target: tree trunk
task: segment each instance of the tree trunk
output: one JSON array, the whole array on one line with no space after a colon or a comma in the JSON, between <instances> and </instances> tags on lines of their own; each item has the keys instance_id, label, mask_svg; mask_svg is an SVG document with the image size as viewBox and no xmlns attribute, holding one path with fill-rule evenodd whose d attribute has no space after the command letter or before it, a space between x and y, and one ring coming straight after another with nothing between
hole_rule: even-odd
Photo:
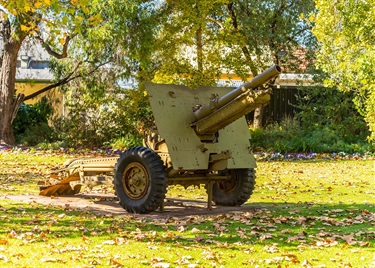
<instances>
[{"instance_id":1,"label":"tree trunk","mask_svg":"<svg viewBox=\"0 0 375 268\"><path fill-rule=\"evenodd\" d=\"M17 40L12 38L8 40L3 40L3 44L4 48L3 52L3 56L0 74L0 143L7 145L14 145L15 141L11 123L12 121L13 106L13 102L15 91L15 82L16 70L17 58L23 38L19 37Z\"/></svg>"},{"instance_id":2,"label":"tree trunk","mask_svg":"<svg viewBox=\"0 0 375 268\"><path fill-rule=\"evenodd\" d=\"M203 49L202 32L202 27L200 26L196 33L197 45L197 60L198 70L201 74L203 71Z\"/></svg>"},{"instance_id":3,"label":"tree trunk","mask_svg":"<svg viewBox=\"0 0 375 268\"><path fill-rule=\"evenodd\" d=\"M247 46L246 45L242 47L242 51L247 60L248 63L253 76L254 77L258 75L258 70L256 66L251 57L250 51L249 50ZM262 127L262 120L264 109L263 105L260 107L256 108L254 112L253 123L253 127L256 128ZM228 4L227 5L227 9L230 15L231 19L232 26L235 31L239 31L237 16L237 15L234 8L234 3L232 2Z\"/></svg>"},{"instance_id":4,"label":"tree trunk","mask_svg":"<svg viewBox=\"0 0 375 268\"><path fill-rule=\"evenodd\" d=\"M263 126L263 118L264 110L264 106L260 106L254 110L253 127L254 128L262 128Z\"/></svg>"},{"instance_id":5,"label":"tree trunk","mask_svg":"<svg viewBox=\"0 0 375 268\"><path fill-rule=\"evenodd\" d=\"M17 94L17 96L14 101L12 107L13 108L12 111L12 115L11 124L13 124L13 121L15 118L19 109L23 102L25 98L25 95L23 94Z\"/></svg>"}]
</instances>

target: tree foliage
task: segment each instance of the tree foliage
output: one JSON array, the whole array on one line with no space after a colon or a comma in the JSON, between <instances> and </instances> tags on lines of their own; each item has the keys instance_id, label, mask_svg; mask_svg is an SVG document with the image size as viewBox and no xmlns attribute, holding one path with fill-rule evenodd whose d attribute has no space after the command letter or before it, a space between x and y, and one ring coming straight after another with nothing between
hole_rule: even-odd
<instances>
[{"instance_id":1,"label":"tree foliage","mask_svg":"<svg viewBox=\"0 0 375 268\"><path fill-rule=\"evenodd\" d=\"M73 114L79 114L79 109L98 109L99 100L106 103L103 93L106 90L117 90L117 81L133 78L134 85L140 89L130 91L122 101L134 110L125 109L127 113L120 113L124 118L117 118L118 124L114 129L121 126L134 134L150 123L149 110L143 91L143 83L148 81L184 84L193 87L200 85L215 85L223 72L228 72L239 76L244 80L275 63L282 64L286 68L297 70L300 63L293 53L301 46L308 48L314 40L308 34L310 26L304 22L304 18L314 6L312 1L308 0L302 2L273 0L267 1L268 4L260 4L256 1L237 1L230 3L221 0L209 1L138 1L112 0L107 2L92 4L91 13L100 12L102 20L98 25L87 29L84 38L76 40L72 47L77 52L74 59L54 62L52 68L58 77L65 77L74 70L79 58L86 56L92 61L106 59L110 64L101 70L102 74L95 82L90 81L96 75L92 74L82 76L79 81L70 83L63 87L65 91L79 92L80 102L74 103L74 98L71 99L71 116L70 121L78 124L80 120L75 120ZM113 131L110 137L115 138L125 134L120 131ZM133 130L130 131L130 120L134 120ZM97 145L104 139L98 137ZM95 122L92 118L86 122ZM87 99L86 105L81 101ZM142 115L135 119L134 115ZM97 130L98 125L92 127ZM100 114L90 113L96 116Z\"/></svg>"},{"instance_id":2,"label":"tree foliage","mask_svg":"<svg viewBox=\"0 0 375 268\"><path fill-rule=\"evenodd\" d=\"M108 76L115 77L112 72L98 72L89 79L79 79L75 80L69 84L69 89L66 93L66 107L69 112L65 117L54 119L54 127L56 135L56 139L72 147L97 147L108 146L115 140L126 137L127 140L135 140L138 144L141 143L140 137L142 137L144 129L151 127L145 123L150 122L150 112L142 91L130 89L125 90L118 87L114 87L113 84L108 87Z\"/></svg>"},{"instance_id":3,"label":"tree foliage","mask_svg":"<svg viewBox=\"0 0 375 268\"><path fill-rule=\"evenodd\" d=\"M350 91L354 93L353 100L368 124L371 132L371 138L375 139L375 76L374 72L375 66L375 2L371 1L342 0L333 2L318 0L316 3L318 11L317 15L313 18L315 25L313 31L321 45L317 60L319 67L327 73L329 77L325 82L329 86L336 86L341 90L346 92Z\"/></svg>"},{"instance_id":4,"label":"tree foliage","mask_svg":"<svg viewBox=\"0 0 375 268\"><path fill-rule=\"evenodd\" d=\"M40 101L32 105L29 105L22 103L16 116L13 123L13 128L16 140L17 143L31 146L36 145L42 142L47 142L53 140L53 131L49 125L48 122L53 112L52 105L48 101L46 97L42 97Z\"/></svg>"},{"instance_id":5,"label":"tree foliage","mask_svg":"<svg viewBox=\"0 0 375 268\"><path fill-rule=\"evenodd\" d=\"M225 1L221 0L207 1L199 1L193 0L183 1L166 0L164 4L163 20L160 37L160 63L161 67L154 81L186 84L192 87L200 85L214 85L223 73L230 74L230 78L239 76L244 82L274 64L279 64L286 70L295 72L300 70L301 60L297 52L302 52L303 58L308 59L313 52L315 40L310 31L311 26L307 22L307 17L314 9L314 2L310 0L297 1L285 0L271 0L263 1L249 0ZM262 109L260 108L255 111L254 125L261 125ZM307 64L312 62L306 59Z\"/></svg>"},{"instance_id":6,"label":"tree foliage","mask_svg":"<svg viewBox=\"0 0 375 268\"><path fill-rule=\"evenodd\" d=\"M0 139L1 143L10 144L14 144L14 138L11 123L19 107L20 102L14 102L16 66L18 53L24 41L39 42L46 51L52 56L58 59L68 58L69 52L69 47L73 40L85 33L85 29L95 26L101 21L100 13L93 15L90 7L91 1L86 0L80 1L72 0L68 1L56 0L2 0L0 8L0 36L1 40L0 55L1 70L0 81L0 89L1 93L0 104L0 120L1 124ZM34 96L52 88L68 82L74 77L72 72L52 85L48 86L30 97ZM78 64L75 71L78 71Z\"/></svg>"},{"instance_id":7,"label":"tree foliage","mask_svg":"<svg viewBox=\"0 0 375 268\"><path fill-rule=\"evenodd\" d=\"M56 76L56 83L51 86L67 85L62 88L66 92L84 83L83 87L90 98L103 98L103 92L117 87L118 82L131 78L140 89L135 96L143 102L145 99L142 91L143 83L148 81L181 83L194 87L201 85L214 85L224 71L245 80L275 63L289 70L298 70L300 63L294 52L303 47L305 53L313 46L314 40L309 33L310 26L306 23L305 18L314 8L314 1L269 0L260 2L253 0L227 2L222 0L204 1L189 0L185 1L166 0L162 1L127 0L89 1L68 1L48 0L20 1L2 1L6 16L4 21L11 23L14 34L20 40L21 34L25 37L41 42L46 50L57 59L50 65ZM92 78L99 69L102 74L97 81L104 84L90 87ZM71 81L76 79L80 80L76 83ZM42 90L49 90L49 86Z\"/></svg>"},{"instance_id":8,"label":"tree foliage","mask_svg":"<svg viewBox=\"0 0 375 268\"><path fill-rule=\"evenodd\" d=\"M67 84L61 87L66 96L66 105L68 112L63 119L55 120L59 140L64 140L72 146L100 146L107 145L110 141L124 137L128 139L139 140L140 135L146 127L150 127L150 112L143 86L145 82L150 81L155 67L152 50L158 25L158 20L154 10L147 1L110 0L103 2L99 1L91 7L92 13L100 12L103 19L99 24L86 30L84 38L76 40L70 48L74 53L74 58L70 58L63 61L53 61L50 67L57 77L64 77L73 72L77 65L81 63L80 70L81 75ZM106 64L93 71L91 65L96 62L105 62ZM90 59L81 64L84 58Z\"/></svg>"},{"instance_id":9,"label":"tree foliage","mask_svg":"<svg viewBox=\"0 0 375 268\"><path fill-rule=\"evenodd\" d=\"M173 77L174 82L186 83L196 85L214 84L215 79L218 79L223 72L236 74L244 80L248 79L251 75L256 75L261 71L273 64L279 64L288 69L297 70L300 64L294 53L302 47L308 52L307 48L313 48L315 40L310 33L310 26L306 21L307 16L314 8L314 1L306 0L302 1L270 0L261 2L253 0L239 0L230 2L221 0L209 1L198 1L194 0L178 1L168 0L163 5L164 11L163 22L160 37L160 56L162 68L160 70L161 77Z\"/></svg>"}]
</instances>

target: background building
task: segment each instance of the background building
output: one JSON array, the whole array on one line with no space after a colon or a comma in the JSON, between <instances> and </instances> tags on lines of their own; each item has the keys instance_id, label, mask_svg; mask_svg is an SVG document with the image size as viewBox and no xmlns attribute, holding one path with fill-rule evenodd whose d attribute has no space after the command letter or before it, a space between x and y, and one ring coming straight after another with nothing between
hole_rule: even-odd
<instances>
[{"instance_id":1,"label":"background building","mask_svg":"<svg viewBox=\"0 0 375 268\"><path fill-rule=\"evenodd\" d=\"M25 43L19 53L17 62L16 83L16 94L23 94L26 96L32 94L53 83L53 74L49 71L50 56L41 46L40 44L34 43ZM56 114L61 114L63 110L63 95L59 92L58 88L54 88L31 99L24 102L27 104L33 104L40 100L45 95L53 106Z\"/></svg>"}]
</instances>

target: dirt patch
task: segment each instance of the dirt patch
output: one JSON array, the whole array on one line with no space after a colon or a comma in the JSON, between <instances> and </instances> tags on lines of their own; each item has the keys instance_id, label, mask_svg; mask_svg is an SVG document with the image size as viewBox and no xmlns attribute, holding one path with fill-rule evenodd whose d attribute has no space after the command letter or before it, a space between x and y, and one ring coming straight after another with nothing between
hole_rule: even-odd
<instances>
[{"instance_id":1,"label":"dirt patch","mask_svg":"<svg viewBox=\"0 0 375 268\"><path fill-rule=\"evenodd\" d=\"M101 214L110 215L135 215L126 212L119 204L115 196L110 194L79 194L74 196L54 197L50 197L35 195L3 195L1 198L22 202L35 203L66 208L78 209L84 211L89 211ZM171 199L166 199L164 211L156 211L149 214L137 215L138 216L149 218L158 218L175 217L180 218L189 216L206 215L217 215L242 211L251 211L262 208L260 206L245 205L236 207L231 207L215 206L210 210L207 209L207 202L195 200Z\"/></svg>"}]
</instances>

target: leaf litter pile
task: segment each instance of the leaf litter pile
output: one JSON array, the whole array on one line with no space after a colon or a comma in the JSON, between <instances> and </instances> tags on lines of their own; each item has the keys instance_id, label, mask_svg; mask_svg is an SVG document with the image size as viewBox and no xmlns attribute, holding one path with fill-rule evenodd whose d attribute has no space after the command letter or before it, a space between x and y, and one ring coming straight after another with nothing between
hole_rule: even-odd
<instances>
[{"instance_id":1,"label":"leaf litter pile","mask_svg":"<svg viewBox=\"0 0 375 268\"><path fill-rule=\"evenodd\" d=\"M215 213L215 207L210 215L175 216L166 212L160 217L133 215L105 215L73 208L67 205L57 207L11 201L5 197L11 195L37 193L36 181L42 179L52 167L61 164L69 155L55 153L15 152L0 152L0 225L0 267L231 267L375 267L375 197L374 164L372 160L332 161L300 161L258 162L256 188L245 209L225 214ZM166 194L191 199L202 195L203 190L174 187Z\"/></svg>"}]
</instances>

